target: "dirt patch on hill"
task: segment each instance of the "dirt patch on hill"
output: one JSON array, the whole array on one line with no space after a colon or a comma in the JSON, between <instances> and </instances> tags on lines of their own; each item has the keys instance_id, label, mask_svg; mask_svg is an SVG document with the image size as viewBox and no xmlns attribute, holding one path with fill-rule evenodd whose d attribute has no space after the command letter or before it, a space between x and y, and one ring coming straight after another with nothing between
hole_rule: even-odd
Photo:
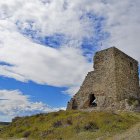
<instances>
[{"instance_id":1,"label":"dirt patch on hill","mask_svg":"<svg viewBox=\"0 0 140 140\"><path fill-rule=\"evenodd\" d=\"M116 135L106 140L140 140L140 123L139 123L137 124L131 128L126 131L126 132L119 134Z\"/></svg>"}]
</instances>

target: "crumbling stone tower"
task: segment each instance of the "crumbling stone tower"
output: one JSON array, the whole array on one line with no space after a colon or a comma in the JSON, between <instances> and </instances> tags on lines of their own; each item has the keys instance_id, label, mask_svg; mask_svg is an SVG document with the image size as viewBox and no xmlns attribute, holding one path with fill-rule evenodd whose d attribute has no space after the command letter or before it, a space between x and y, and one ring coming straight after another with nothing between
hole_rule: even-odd
<instances>
[{"instance_id":1,"label":"crumbling stone tower","mask_svg":"<svg viewBox=\"0 0 140 140\"><path fill-rule=\"evenodd\" d=\"M74 109L105 110L139 110L140 98L140 89L139 85L138 68L138 63L137 61L121 51L114 47L111 47L111 48L97 52L94 57L94 71L89 72L86 77L82 85L79 90L70 101L69 103L68 101L67 109Z\"/></svg>"}]
</instances>

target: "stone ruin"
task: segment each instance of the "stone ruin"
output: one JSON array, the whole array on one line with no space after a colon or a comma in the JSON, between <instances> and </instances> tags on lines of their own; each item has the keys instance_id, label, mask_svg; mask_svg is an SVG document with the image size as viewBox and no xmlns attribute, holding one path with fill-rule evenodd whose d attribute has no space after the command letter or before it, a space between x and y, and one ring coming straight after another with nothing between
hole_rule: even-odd
<instances>
[{"instance_id":1,"label":"stone ruin","mask_svg":"<svg viewBox=\"0 0 140 140\"><path fill-rule=\"evenodd\" d=\"M89 72L86 77L82 85L79 90L70 101L67 106L67 110L86 110L93 111L91 110L100 111L107 110L111 111L115 110L134 111L140 111L140 88L139 84L138 67L138 62L134 59L129 56L118 49L114 47L111 47L111 48L97 52L94 57L94 71Z\"/></svg>"}]
</instances>

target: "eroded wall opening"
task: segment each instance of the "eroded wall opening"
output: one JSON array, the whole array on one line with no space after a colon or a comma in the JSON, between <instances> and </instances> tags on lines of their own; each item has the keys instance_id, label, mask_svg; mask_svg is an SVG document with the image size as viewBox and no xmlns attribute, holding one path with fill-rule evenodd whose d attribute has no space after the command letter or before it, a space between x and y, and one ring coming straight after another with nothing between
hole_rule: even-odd
<instances>
[{"instance_id":1,"label":"eroded wall opening","mask_svg":"<svg viewBox=\"0 0 140 140\"><path fill-rule=\"evenodd\" d=\"M72 105L72 109L75 110L77 109L78 105L77 106L77 101L74 99L73 98Z\"/></svg>"},{"instance_id":2,"label":"eroded wall opening","mask_svg":"<svg viewBox=\"0 0 140 140\"><path fill-rule=\"evenodd\" d=\"M95 94L90 94L89 97L89 106L92 107L97 107L96 98L94 95Z\"/></svg>"}]
</instances>

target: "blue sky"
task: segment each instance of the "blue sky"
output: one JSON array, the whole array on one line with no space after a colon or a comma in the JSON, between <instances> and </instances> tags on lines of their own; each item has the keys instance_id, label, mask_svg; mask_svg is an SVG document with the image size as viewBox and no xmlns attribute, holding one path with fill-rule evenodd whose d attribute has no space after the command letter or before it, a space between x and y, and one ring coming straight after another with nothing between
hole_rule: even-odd
<instances>
[{"instance_id":1,"label":"blue sky","mask_svg":"<svg viewBox=\"0 0 140 140\"><path fill-rule=\"evenodd\" d=\"M0 82L0 90L5 89L10 90L14 90L18 89L19 90L23 93L25 93L25 95L29 95L31 100L34 102L38 102L42 101L44 103L48 104L52 107L61 107L65 106L67 102L70 98L70 96L66 94L65 94L61 92L67 89L63 87L60 88L56 87L55 87L44 85L37 84L33 82L24 83L22 82L17 81L13 79L1 77ZM56 100L59 99L58 101Z\"/></svg>"},{"instance_id":2,"label":"blue sky","mask_svg":"<svg viewBox=\"0 0 140 140\"><path fill-rule=\"evenodd\" d=\"M16 116L32 115L37 113L55 111L61 109L65 109L67 103L70 99L78 90L87 73L93 69L93 57L96 51L110 47L115 46L136 59L140 62L140 56L139 54L140 50L139 43L140 29L139 25L140 21L139 9L140 1L138 0L133 1L129 0L118 1L114 0L110 1L110 0L103 1L103 0L54 0L6 0L4 1L0 1L0 75L0 121L9 121Z\"/></svg>"}]
</instances>

